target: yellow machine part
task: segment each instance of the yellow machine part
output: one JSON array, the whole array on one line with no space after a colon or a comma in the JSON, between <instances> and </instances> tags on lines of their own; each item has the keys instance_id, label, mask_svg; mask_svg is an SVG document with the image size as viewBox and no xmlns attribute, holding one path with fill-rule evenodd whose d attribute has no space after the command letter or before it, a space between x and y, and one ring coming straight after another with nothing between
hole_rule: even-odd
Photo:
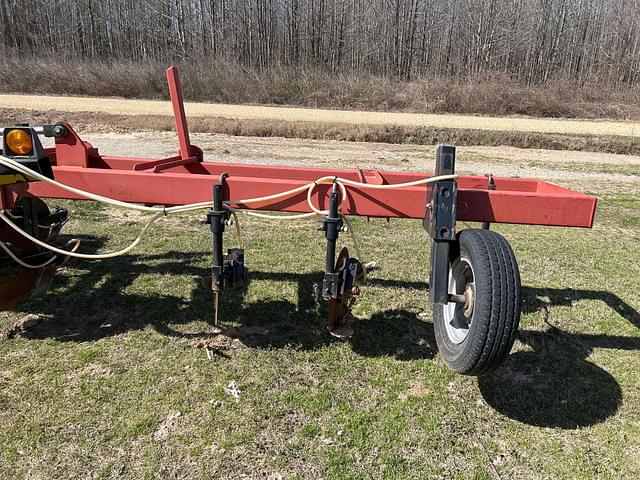
<instances>
[{"instance_id":1,"label":"yellow machine part","mask_svg":"<svg viewBox=\"0 0 640 480\"><path fill-rule=\"evenodd\" d=\"M0 186L9 185L13 184L20 183L28 182L30 180L25 176L20 174L16 174L10 173L12 174L0 174Z\"/></svg>"}]
</instances>

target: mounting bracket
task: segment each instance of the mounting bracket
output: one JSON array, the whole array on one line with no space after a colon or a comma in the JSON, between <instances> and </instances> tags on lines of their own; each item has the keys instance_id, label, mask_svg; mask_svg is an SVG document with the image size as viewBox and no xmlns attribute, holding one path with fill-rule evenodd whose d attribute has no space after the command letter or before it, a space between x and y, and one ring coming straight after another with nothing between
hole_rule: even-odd
<instances>
[{"instance_id":1,"label":"mounting bracket","mask_svg":"<svg viewBox=\"0 0 640 480\"><path fill-rule=\"evenodd\" d=\"M449 300L448 285L449 263L453 248L456 242L456 212L457 190L456 179L436 181L428 187L426 210L422 225L432 238L432 247L429 288L430 292L430 299L432 303L446 304ZM455 146L438 146L436 150L436 161L435 176L455 174Z\"/></svg>"}]
</instances>

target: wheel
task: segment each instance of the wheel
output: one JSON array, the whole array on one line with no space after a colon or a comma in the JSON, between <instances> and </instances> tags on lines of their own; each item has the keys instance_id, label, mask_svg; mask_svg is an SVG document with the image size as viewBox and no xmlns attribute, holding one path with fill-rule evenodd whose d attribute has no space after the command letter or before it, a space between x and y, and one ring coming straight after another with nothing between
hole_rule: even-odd
<instances>
[{"instance_id":1,"label":"wheel","mask_svg":"<svg viewBox=\"0 0 640 480\"><path fill-rule=\"evenodd\" d=\"M449 263L449 293L458 295L461 303L434 304L434 328L437 345L444 361L455 372L468 375L483 375L495 370L510 352L518 330L520 315L520 279L518 266L512 249L502 236L489 230L467 229L459 233L457 248L460 254Z\"/></svg>"}]
</instances>

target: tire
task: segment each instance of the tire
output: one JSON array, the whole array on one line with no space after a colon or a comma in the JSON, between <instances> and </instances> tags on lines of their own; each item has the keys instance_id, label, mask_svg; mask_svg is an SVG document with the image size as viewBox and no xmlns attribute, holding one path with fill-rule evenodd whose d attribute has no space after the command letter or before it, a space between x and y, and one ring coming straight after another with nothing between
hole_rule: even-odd
<instances>
[{"instance_id":1,"label":"tire","mask_svg":"<svg viewBox=\"0 0 640 480\"><path fill-rule=\"evenodd\" d=\"M490 373L500 366L509 353L517 334L520 317L520 278L518 266L512 249L502 236L489 230L467 229L459 233L457 248L459 255L450 262L449 283L449 293L466 294L467 301L464 305L453 303L434 305L434 326L436 341L443 360L454 371L461 374L478 376Z\"/></svg>"}]
</instances>

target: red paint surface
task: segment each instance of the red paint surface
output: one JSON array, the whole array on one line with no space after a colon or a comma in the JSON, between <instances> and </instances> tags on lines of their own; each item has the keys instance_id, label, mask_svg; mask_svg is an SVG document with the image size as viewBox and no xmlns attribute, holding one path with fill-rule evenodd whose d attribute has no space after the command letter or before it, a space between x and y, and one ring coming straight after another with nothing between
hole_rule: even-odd
<instances>
[{"instance_id":1,"label":"red paint surface","mask_svg":"<svg viewBox=\"0 0 640 480\"><path fill-rule=\"evenodd\" d=\"M212 185L217 183L222 172L228 173L228 200L267 196L303 185L324 176L335 176L360 181L361 175L357 169L346 170L217 163L191 163L173 166L154 173L154 169L136 170L136 166L150 159L131 159L120 157L100 157L88 162L88 167L68 166L57 161L53 168L56 180L68 185L123 201L148 204L177 205L212 200ZM592 227L597 198L533 179L495 177L496 190L488 191L486 177L461 176L457 179L458 193L458 220L579 227ZM348 187L348 198L342 209L344 214L375 217L420 218L424 216L427 193L427 185L388 190L368 189L364 187ZM289 212L310 212L304 192L290 198L267 204L246 206L255 209ZM36 196L56 198L78 198L62 190L40 182L30 184L30 191ZM378 171L379 177L386 184L403 183L423 178L429 174ZM321 185L314 191L313 200L316 206L326 208L328 185Z\"/></svg>"}]
</instances>

